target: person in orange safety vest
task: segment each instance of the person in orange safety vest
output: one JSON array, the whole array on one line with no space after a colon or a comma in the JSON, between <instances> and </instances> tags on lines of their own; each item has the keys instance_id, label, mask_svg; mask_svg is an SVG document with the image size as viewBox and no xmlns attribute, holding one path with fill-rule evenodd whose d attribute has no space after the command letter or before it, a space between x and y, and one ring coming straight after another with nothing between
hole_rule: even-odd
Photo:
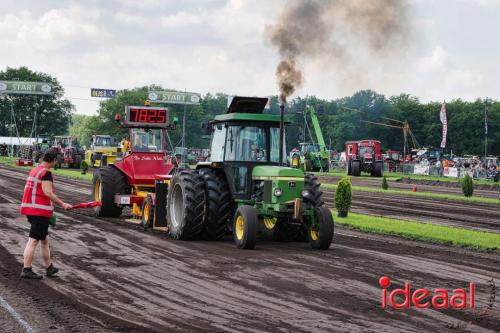
<instances>
[{"instance_id":1,"label":"person in orange safety vest","mask_svg":"<svg viewBox=\"0 0 500 333\"><path fill-rule=\"evenodd\" d=\"M21 215L26 215L31 226L29 234L29 238L24 251L23 269L21 273L21 278L41 279L42 275L37 274L32 271L32 263L34 254L39 241L41 244L41 253L46 269L46 275L49 277L57 273L58 269L51 263L48 235L48 229L49 223L53 216L54 203L66 210L72 207L70 204L65 203L56 196L54 192L53 179L50 169L56 164L57 158L57 150L53 149L47 149L44 154L43 158L43 162L36 167L29 173L24 190L20 211Z\"/></svg>"}]
</instances>

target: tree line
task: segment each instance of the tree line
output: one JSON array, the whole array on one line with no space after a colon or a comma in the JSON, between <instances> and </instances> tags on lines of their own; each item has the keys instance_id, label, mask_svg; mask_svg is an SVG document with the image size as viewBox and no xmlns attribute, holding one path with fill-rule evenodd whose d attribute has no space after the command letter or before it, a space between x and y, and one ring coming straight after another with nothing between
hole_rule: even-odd
<instances>
[{"instance_id":1,"label":"tree line","mask_svg":"<svg viewBox=\"0 0 500 333\"><path fill-rule=\"evenodd\" d=\"M286 108L286 116L292 122L287 131L287 145L290 149L298 145L298 141L309 141L308 134L304 137L304 120L303 112L307 105L313 106L317 112L326 144L332 150L343 151L347 140L376 139L382 141L382 149L403 150L403 131L398 126L407 121L414 136L420 146L429 146L440 147L442 126L439 117L442 102L421 102L417 97L407 94L387 97L372 90L362 90L350 96L332 100L321 99L314 96L298 97L290 101ZM38 132L54 135L68 133L76 137L84 144L89 145L92 134L109 134L119 140L127 135L126 129L118 128L114 118L115 114L124 115L125 105L144 105L149 89L164 89L160 86L148 86L118 91L115 98L100 102L95 116L74 115L74 108L70 102L62 98L64 91L56 79L46 74L33 72L23 67L19 69L8 69L0 73L0 80L18 79L28 81L48 81L54 85L56 93L52 98L44 98L39 107ZM478 99L474 101L465 101L458 99L446 102L448 126L446 153L452 152L456 155L484 155L485 107L488 107L488 154L500 156L500 101ZM227 108L227 95L222 93L213 94L209 93L202 97L201 105L187 106L186 143L188 147L208 148L210 139L201 135L200 123L210 121L214 116L225 112ZM13 97L16 119L21 136L29 136L34 112L33 102L39 97L18 95ZM10 136L10 100L0 98L0 136ZM178 117L179 125L177 129L169 132L172 146L180 145L183 105L168 105L172 117ZM279 114L278 96L271 96L271 108L265 112ZM382 126L374 123L388 124L395 127Z\"/></svg>"}]
</instances>

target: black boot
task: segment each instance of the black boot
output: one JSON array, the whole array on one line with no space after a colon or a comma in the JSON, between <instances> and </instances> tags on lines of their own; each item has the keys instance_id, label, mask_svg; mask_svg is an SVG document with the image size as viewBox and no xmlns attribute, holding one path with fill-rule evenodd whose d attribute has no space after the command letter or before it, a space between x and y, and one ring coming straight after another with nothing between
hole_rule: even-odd
<instances>
[{"instance_id":1,"label":"black boot","mask_svg":"<svg viewBox=\"0 0 500 333\"><path fill-rule=\"evenodd\" d=\"M41 279L44 277L32 271L31 267L28 268L23 268L23 269L20 276L21 278L32 279Z\"/></svg>"},{"instance_id":2,"label":"black boot","mask_svg":"<svg viewBox=\"0 0 500 333\"><path fill-rule=\"evenodd\" d=\"M53 276L55 274L59 271L59 269L55 267L51 264L46 270L46 276L49 277Z\"/></svg>"}]
</instances>

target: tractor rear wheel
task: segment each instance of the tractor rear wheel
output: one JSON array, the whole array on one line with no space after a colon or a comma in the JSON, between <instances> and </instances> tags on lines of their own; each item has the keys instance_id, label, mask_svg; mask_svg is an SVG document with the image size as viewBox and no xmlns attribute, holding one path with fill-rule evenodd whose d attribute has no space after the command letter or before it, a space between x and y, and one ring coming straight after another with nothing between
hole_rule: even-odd
<instances>
[{"instance_id":1,"label":"tractor rear wheel","mask_svg":"<svg viewBox=\"0 0 500 333\"><path fill-rule=\"evenodd\" d=\"M113 167L107 167L96 170L93 177L93 191L92 196L94 201L101 201L102 205L94 208L95 215L99 217L120 217L123 208L115 203L115 194L128 194L128 186L126 182L125 175L119 170Z\"/></svg>"},{"instance_id":2,"label":"tractor rear wheel","mask_svg":"<svg viewBox=\"0 0 500 333\"><path fill-rule=\"evenodd\" d=\"M351 175L356 177L360 176L361 172L361 164L359 160L354 160L356 161L352 161L352 167L351 165L352 170Z\"/></svg>"},{"instance_id":3,"label":"tractor rear wheel","mask_svg":"<svg viewBox=\"0 0 500 333\"><path fill-rule=\"evenodd\" d=\"M142 213L141 221L140 225L144 227L144 229L150 228L153 226L154 216L154 207L152 198L149 194L143 202L141 211Z\"/></svg>"},{"instance_id":4,"label":"tractor rear wheel","mask_svg":"<svg viewBox=\"0 0 500 333\"><path fill-rule=\"evenodd\" d=\"M167 197L167 223L170 236L175 239L189 240L198 239L203 228L205 200L204 182L202 176L197 172L193 170L181 170L173 176Z\"/></svg>"},{"instance_id":5,"label":"tractor rear wheel","mask_svg":"<svg viewBox=\"0 0 500 333\"><path fill-rule=\"evenodd\" d=\"M371 174L372 177L382 177L383 173L383 161L376 161L373 166Z\"/></svg>"},{"instance_id":6,"label":"tractor rear wheel","mask_svg":"<svg viewBox=\"0 0 500 333\"><path fill-rule=\"evenodd\" d=\"M332 242L334 233L334 223L331 211L325 207L319 207L315 209L315 222L310 225L308 235L310 244L313 249L318 250L327 250L330 246Z\"/></svg>"},{"instance_id":7,"label":"tractor rear wheel","mask_svg":"<svg viewBox=\"0 0 500 333\"><path fill-rule=\"evenodd\" d=\"M238 248L245 249L253 249L256 243L258 230L258 223L257 214L255 208L248 205L244 205L239 207L236 211L234 218L233 226L233 230L234 240Z\"/></svg>"},{"instance_id":8,"label":"tractor rear wheel","mask_svg":"<svg viewBox=\"0 0 500 333\"><path fill-rule=\"evenodd\" d=\"M224 235L227 227L230 222L233 215L233 203L230 190L225 177L223 173L210 169L202 169L200 172L204 179L206 203L204 224L202 234L202 238L206 240L220 240Z\"/></svg>"}]
</instances>

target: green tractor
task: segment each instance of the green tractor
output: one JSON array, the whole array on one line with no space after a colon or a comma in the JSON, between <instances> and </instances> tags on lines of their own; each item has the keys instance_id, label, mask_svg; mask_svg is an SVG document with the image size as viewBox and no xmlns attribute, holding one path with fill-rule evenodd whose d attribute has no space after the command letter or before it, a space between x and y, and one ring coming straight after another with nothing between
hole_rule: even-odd
<instances>
[{"instance_id":1,"label":"green tractor","mask_svg":"<svg viewBox=\"0 0 500 333\"><path fill-rule=\"evenodd\" d=\"M307 105L304 115L304 123L310 138L311 138L312 142L304 142L300 143L300 150L294 149L290 154L290 164L292 168L300 168L306 171L317 171L328 172L330 164L330 153L326 147L325 143L316 113L313 107ZM313 128L317 141L315 142L307 120L308 115L311 119ZM303 136L305 138L305 132Z\"/></svg>"},{"instance_id":2,"label":"green tractor","mask_svg":"<svg viewBox=\"0 0 500 333\"><path fill-rule=\"evenodd\" d=\"M312 249L328 250L333 238L334 226L331 211L323 206L322 194L317 178L300 170L285 166L283 106L281 110L281 116L262 113L267 102L267 98L234 97L226 114L216 116L214 120L203 126L207 132L212 132L211 154L210 161L197 163L196 170L185 170L174 175L169 185L167 201L167 222L171 236L178 239L192 239L200 236L205 239L214 240L222 238L227 231L232 231L234 240L238 248L248 249L254 248L259 235L280 241L296 241L308 239ZM205 196L205 205L199 205L198 187L200 183L204 184ZM203 228L197 228L198 218L203 215Z\"/></svg>"}]
</instances>

